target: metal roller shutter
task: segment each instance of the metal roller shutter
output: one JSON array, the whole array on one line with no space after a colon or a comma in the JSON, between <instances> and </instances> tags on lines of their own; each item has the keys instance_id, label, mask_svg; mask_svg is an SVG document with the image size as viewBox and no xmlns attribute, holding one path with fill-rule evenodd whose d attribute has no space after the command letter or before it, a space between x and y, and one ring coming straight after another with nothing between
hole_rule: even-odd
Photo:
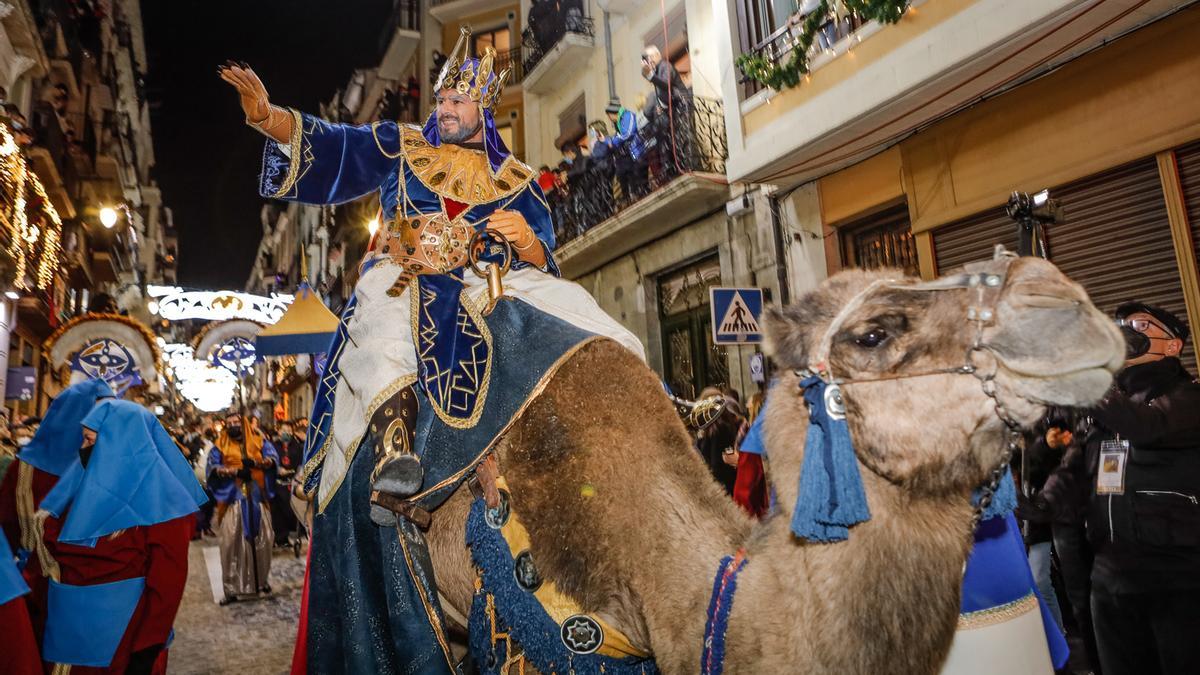
<instances>
[{"instance_id":1,"label":"metal roller shutter","mask_svg":"<svg viewBox=\"0 0 1200 675\"><path fill-rule=\"evenodd\" d=\"M1051 190L1051 195L1062 203L1065 221L1046 227L1050 259L1072 278L1083 285L1098 308L1107 313L1126 301L1134 299L1164 307L1186 317L1185 303L1156 161L1149 157ZM997 240L1011 248L1016 246L1016 228L999 207L934 232L934 242L939 272L972 260L987 258ZM1184 363L1194 371L1195 355L1189 348L1184 355Z\"/></svg>"},{"instance_id":2,"label":"metal roller shutter","mask_svg":"<svg viewBox=\"0 0 1200 675\"><path fill-rule=\"evenodd\" d=\"M1006 215L1003 207L997 207L945 226L935 231L933 237L936 264L939 274L944 274L967 263L990 258L997 243L1002 244L1010 251L1017 250L1017 232L1015 223Z\"/></svg>"}]
</instances>

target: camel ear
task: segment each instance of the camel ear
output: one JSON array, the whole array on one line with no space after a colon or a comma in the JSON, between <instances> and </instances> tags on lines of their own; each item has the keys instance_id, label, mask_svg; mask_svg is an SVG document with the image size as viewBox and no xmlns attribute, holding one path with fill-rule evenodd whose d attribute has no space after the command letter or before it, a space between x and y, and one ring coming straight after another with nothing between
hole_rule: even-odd
<instances>
[{"instance_id":1,"label":"camel ear","mask_svg":"<svg viewBox=\"0 0 1200 675\"><path fill-rule=\"evenodd\" d=\"M808 327L812 323L806 320L804 311L794 305L786 309L768 308L765 323L766 328L764 346L764 351L782 367L790 370L806 368L808 364Z\"/></svg>"}]
</instances>

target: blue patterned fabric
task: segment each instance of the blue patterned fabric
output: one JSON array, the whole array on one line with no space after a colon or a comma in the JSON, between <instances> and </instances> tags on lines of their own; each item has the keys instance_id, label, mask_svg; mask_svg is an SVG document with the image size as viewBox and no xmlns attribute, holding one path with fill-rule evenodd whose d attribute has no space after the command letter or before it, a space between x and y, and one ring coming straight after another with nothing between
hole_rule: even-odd
<instances>
[{"instance_id":1,"label":"blue patterned fabric","mask_svg":"<svg viewBox=\"0 0 1200 675\"><path fill-rule=\"evenodd\" d=\"M95 405L97 400L115 396L110 388L103 380L89 380L68 387L51 403L33 439L16 457L22 461L49 474L61 477L78 459L78 453L83 439L81 422Z\"/></svg>"},{"instance_id":2,"label":"blue patterned fabric","mask_svg":"<svg viewBox=\"0 0 1200 675\"><path fill-rule=\"evenodd\" d=\"M503 640L492 643L492 632L508 632L520 646L525 658L541 673L572 672L578 675L653 675L659 671L653 660L632 658L620 659L599 654L574 654L564 645L560 626L546 611L533 594L524 590L517 584L514 574L515 561L507 542L499 531L488 526L484 517L484 501L476 499L472 506L467 524L467 541L474 562L481 572L483 589L475 594L469 618L470 649L477 666L487 675L501 675L508 654ZM486 597L489 593L494 599L496 626L492 624L486 609Z\"/></svg>"},{"instance_id":3,"label":"blue patterned fabric","mask_svg":"<svg viewBox=\"0 0 1200 675\"><path fill-rule=\"evenodd\" d=\"M77 460L44 499L40 508L56 516L66 515L58 541L93 547L97 538L132 527L153 525L195 513L208 499L182 454L172 441L168 448L165 443L157 442L150 426L160 424L147 409L131 402L110 399L99 402L84 419L82 425L97 432L97 439L86 468Z\"/></svg>"},{"instance_id":4,"label":"blue patterned fabric","mask_svg":"<svg viewBox=\"0 0 1200 675\"><path fill-rule=\"evenodd\" d=\"M704 646L701 657L700 670L701 675L722 675L725 655L725 645L728 623L736 591L738 578L748 562L743 554L726 556L720 562L714 581L707 613Z\"/></svg>"},{"instance_id":5,"label":"blue patterned fabric","mask_svg":"<svg viewBox=\"0 0 1200 675\"><path fill-rule=\"evenodd\" d=\"M1001 516L983 520L976 529L973 548L967 563L962 586L961 613L967 613L998 607L1021 599L1032 593L1037 594L1037 586L1030 568L1019 526L1013 514L1009 512ZM1044 600L1038 595L1039 606L1053 664L1057 669L1065 665L1069 652L1064 636L1046 607Z\"/></svg>"},{"instance_id":6,"label":"blue patterned fabric","mask_svg":"<svg viewBox=\"0 0 1200 675\"><path fill-rule=\"evenodd\" d=\"M419 383L425 394L440 416L460 424L470 424L486 396L491 362L491 340L485 326L460 301L463 284L451 275L426 275L418 278L415 291L418 295L418 322L412 329L419 366Z\"/></svg>"}]
</instances>

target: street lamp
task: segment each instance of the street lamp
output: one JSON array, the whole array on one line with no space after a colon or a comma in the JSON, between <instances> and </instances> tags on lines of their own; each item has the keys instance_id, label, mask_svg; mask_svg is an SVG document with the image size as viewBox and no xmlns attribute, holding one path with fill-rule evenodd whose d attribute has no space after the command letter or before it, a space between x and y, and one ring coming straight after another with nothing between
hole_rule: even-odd
<instances>
[{"instance_id":1,"label":"street lamp","mask_svg":"<svg viewBox=\"0 0 1200 675\"><path fill-rule=\"evenodd\" d=\"M380 219L377 215L371 219L367 224L367 228L370 235L373 237L378 230L381 224Z\"/></svg>"},{"instance_id":2,"label":"street lamp","mask_svg":"<svg viewBox=\"0 0 1200 675\"><path fill-rule=\"evenodd\" d=\"M99 218L102 225L107 229L112 229L116 224L118 220L118 213L114 208L105 206L99 210Z\"/></svg>"}]
</instances>

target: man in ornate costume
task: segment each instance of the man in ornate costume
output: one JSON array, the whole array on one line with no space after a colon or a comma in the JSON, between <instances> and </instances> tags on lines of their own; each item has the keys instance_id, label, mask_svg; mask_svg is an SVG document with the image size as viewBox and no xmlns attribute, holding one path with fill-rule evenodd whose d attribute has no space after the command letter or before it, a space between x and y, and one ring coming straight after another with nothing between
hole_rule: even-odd
<instances>
[{"instance_id":1,"label":"man in ornate costume","mask_svg":"<svg viewBox=\"0 0 1200 675\"><path fill-rule=\"evenodd\" d=\"M642 355L638 339L605 314L583 288L560 279L552 254L555 242L550 210L530 168L513 157L500 138L492 113L508 74L493 72L495 53L490 49L478 60L462 53L466 31L438 78L436 109L423 128L387 121L361 126L339 125L271 105L262 83L246 64L223 66L221 76L238 90L248 123L267 136L261 187L264 196L310 203L341 203L377 191L385 223L374 240L353 298L348 304L317 393L306 449L305 484L317 499L308 587L307 668L312 672L454 672L421 533L413 523L371 503L372 495L407 497L449 475L452 488L461 485L461 468L487 447L536 383L570 347L564 345L584 334L607 335ZM501 265L508 258L501 237L511 245L511 270L503 279L503 295L524 303L500 302L490 317L489 284L465 271L474 235L485 230L496 238L475 251L481 264ZM419 518L450 495L435 488L432 496L411 514ZM448 457L461 449L472 456L464 462ZM454 441L440 440L458 431Z\"/></svg>"},{"instance_id":2,"label":"man in ornate costume","mask_svg":"<svg viewBox=\"0 0 1200 675\"><path fill-rule=\"evenodd\" d=\"M222 578L225 597L222 604L237 601L240 597L270 592L269 576L274 538L270 501L274 491L274 478L279 458L274 447L261 433L243 424L243 416L232 411L226 418L226 425L209 453L207 464L207 483L217 504L215 519L221 556Z\"/></svg>"}]
</instances>

